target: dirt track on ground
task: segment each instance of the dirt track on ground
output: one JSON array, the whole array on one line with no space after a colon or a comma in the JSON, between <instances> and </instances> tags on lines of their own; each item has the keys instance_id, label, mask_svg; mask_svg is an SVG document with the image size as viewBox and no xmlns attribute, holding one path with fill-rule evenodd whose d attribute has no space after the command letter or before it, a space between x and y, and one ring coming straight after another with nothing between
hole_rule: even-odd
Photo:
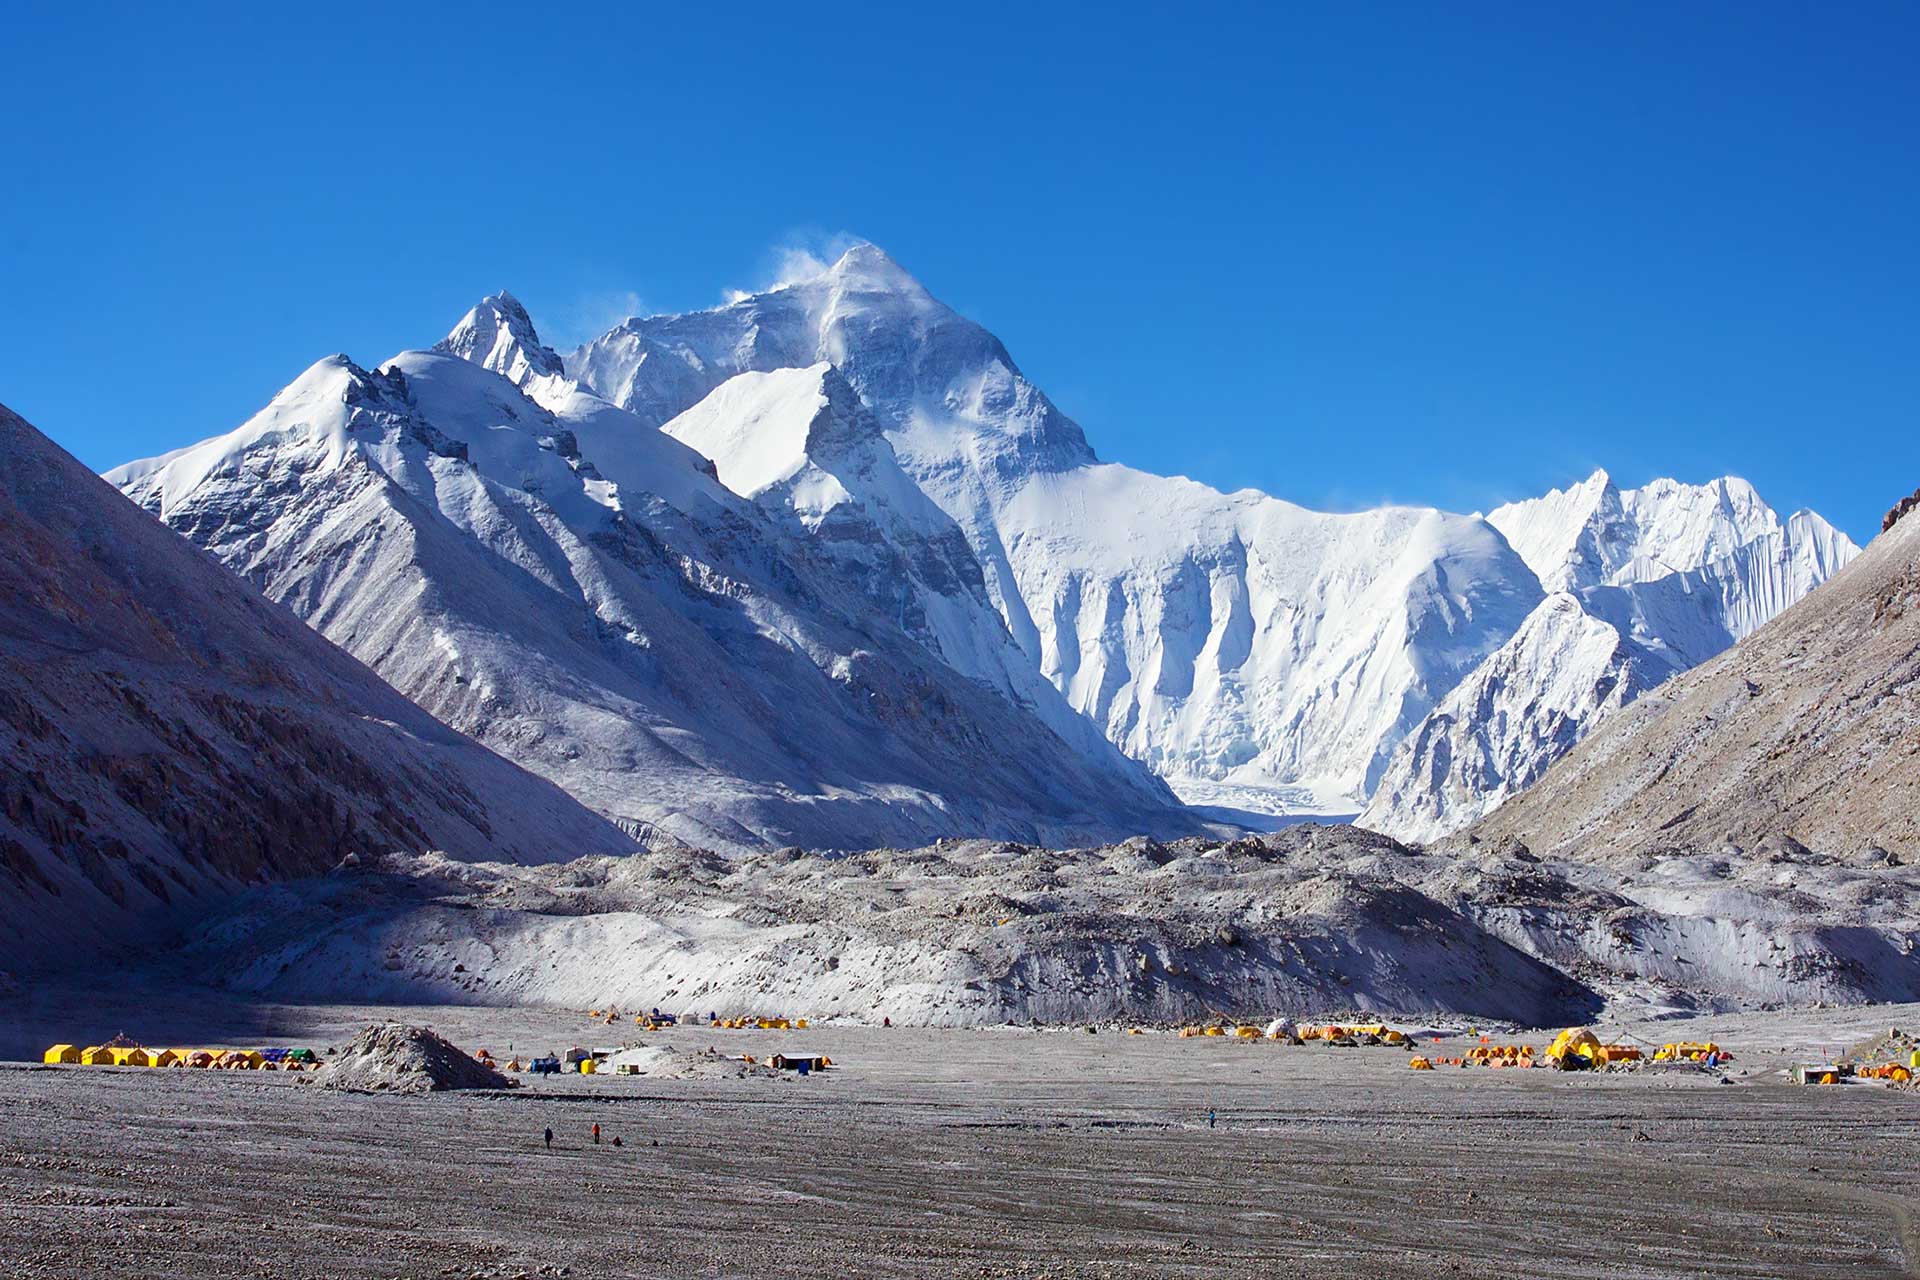
<instances>
[{"instance_id":1,"label":"dirt track on ground","mask_svg":"<svg viewBox=\"0 0 1920 1280\"><path fill-rule=\"evenodd\" d=\"M648 1041L766 1051L777 1043L833 1053L840 1070L811 1080L692 1081L564 1077L508 1095L396 1098L329 1094L286 1075L27 1067L0 1069L0 1250L17 1277L110 1273L359 1277L679 1275L1423 1276L1500 1272L1587 1276L1911 1276L1920 1098L1863 1087L1812 1090L1770 1084L1773 1060L1752 1054L1730 1085L1709 1076L1574 1077L1545 1072L1408 1072L1403 1051L1268 1046L1075 1032L879 1031L830 1027L807 1033L680 1032ZM581 1042L602 1040L576 1014L449 1010L449 1031L504 1041L578 1024ZM316 1029L363 1011L313 1011Z\"/></svg>"}]
</instances>

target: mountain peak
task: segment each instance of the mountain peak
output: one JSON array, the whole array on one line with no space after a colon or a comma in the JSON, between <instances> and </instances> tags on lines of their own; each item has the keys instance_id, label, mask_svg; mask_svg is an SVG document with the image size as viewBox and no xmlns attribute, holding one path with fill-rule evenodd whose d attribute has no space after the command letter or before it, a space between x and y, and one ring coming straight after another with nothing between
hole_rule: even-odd
<instances>
[{"instance_id":1,"label":"mountain peak","mask_svg":"<svg viewBox=\"0 0 1920 1280\"><path fill-rule=\"evenodd\" d=\"M921 296L927 295L924 286L884 251L871 243L862 242L847 249L827 271L823 278L841 287L864 291L906 293Z\"/></svg>"},{"instance_id":2,"label":"mountain peak","mask_svg":"<svg viewBox=\"0 0 1920 1280\"><path fill-rule=\"evenodd\" d=\"M468 312L433 349L486 367L521 385L530 377L556 375L562 372L561 357L541 343L527 310L514 296L504 290L488 296Z\"/></svg>"}]
</instances>

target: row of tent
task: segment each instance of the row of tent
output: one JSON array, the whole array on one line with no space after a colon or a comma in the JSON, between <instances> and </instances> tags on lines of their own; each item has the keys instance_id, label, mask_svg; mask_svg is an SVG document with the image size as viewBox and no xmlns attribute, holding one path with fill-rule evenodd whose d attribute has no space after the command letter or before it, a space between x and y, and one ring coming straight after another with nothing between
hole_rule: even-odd
<instances>
[{"instance_id":1,"label":"row of tent","mask_svg":"<svg viewBox=\"0 0 1920 1280\"><path fill-rule=\"evenodd\" d=\"M289 1070L309 1069L319 1065L318 1055L306 1048L237 1049L221 1048L170 1048L152 1049L141 1046L88 1046L83 1048L68 1044L58 1044L48 1048L43 1055L44 1064L61 1064L145 1067L174 1067L208 1069Z\"/></svg>"},{"instance_id":2,"label":"row of tent","mask_svg":"<svg viewBox=\"0 0 1920 1280\"><path fill-rule=\"evenodd\" d=\"M1365 1045L1380 1044L1403 1046L1411 1043L1407 1034L1382 1024L1296 1026L1284 1019L1277 1019L1264 1029L1250 1024L1233 1025L1215 1024L1184 1027L1177 1032L1178 1038L1212 1038L1221 1037L1247 1040L1262 1039L1292 1044L1317 1043L1344 1045ZM1133 1028L1128 1034L1144 1034L1140 1028Z\"/></svg>"},{"instance_id":3,"label":"row of tent","mask_svg":"<svg viewBox=\"0 0 1920 1280\"><path fill-rule=\"evenodd\" d=\"M1834 1085L1853 1078L1872 1079L1898 1085L1910 1084L1920 1073L1920 1049L1915 1049L1906 1064L1894 1061L1870 1065L1848 1063L1794 1066L1790 1070L1790 1077L1797 1085Z\"/></svg>"},{"instance_id":4,"label":"row of tent","mask_svg":"<svg viewBox=\"0 0 1920 1280\"><path fill-rule=\"evenodd\" d=\"M721 1018L716 1014L710 1014L707 1024L710 1028L776 1030L803 1029L808 1028L808 1020L804 1018L749 1016L733 1018ZM632 1021L644 1031L668 1030L680 1024L679 1017L654 1010L649 1014L635 1014ZM610 1025L616 1023L622 1015L618 1008L605 1010L588 1009L588 1018ZM697 1019L689 1019L693 1026L701 1025Z\"/></svg>"},{"instance_id":5,"label":"row of tent","mask_svg":"<svg viewBox=\"0 0 1920 1280\"><path fill-rule=\"evenodd\" d=\"M1624 1043L1603 1043L1590 1029L1569 1027L1558 1034L1542 1055L1535 1045L1519 1044L1497 1045L1487 1040L1458 1057L1417 1056L1408 1062L1413 1070L1429 1070L1439 1066L1518 1068L1522 1069L1546 1066L1562 1070L1604 1069L1618 1065L1643 1062L1646 1056L1641 1046ZM1651 1055L1656 1062L1685 1061L1714 1065L1730 1060L1733 1055L1714 1042L1676 1042L1663 1045Z\"/></svg>"}]
</instances>

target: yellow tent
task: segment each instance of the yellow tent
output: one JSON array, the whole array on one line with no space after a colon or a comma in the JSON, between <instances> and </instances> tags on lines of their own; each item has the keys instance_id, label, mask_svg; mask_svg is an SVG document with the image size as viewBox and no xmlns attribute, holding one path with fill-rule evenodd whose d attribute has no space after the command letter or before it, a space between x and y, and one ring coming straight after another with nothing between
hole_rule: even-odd
<instances>
[{"instance_id":1,"label":"yellow tent","mask_svg":"<svg viewBox=\"0 0 1920 1280\"><path fill-rule=\"evenodd\" d=\"M108 1048L100 1046L91 1046L82 1051L80 1060L83 1064L92 1065L112 1065L114 1061L114 1051Z\"/></svg>"},{"instance_id":2,"label":"yellow tent","mask_svg":"<svg viewBox=\"0 0 1920 1280\"><path fill-rule=\"evenodd\" d=\"M47 1049L43 1056L43 1062L51 1064L72 1064L81 1062L81 1050L69 1044L58 1044Z\"/></svg>"},{"instance_id":3,"label":"yellow tent","mask_svg":"<svg viewBox=\"0 0 1920 1280\"><path fill-rule=\"evenodd\" d=\"M179 1065L181 1061L180 1055L176 1051L169 1049L162 1049L149 1051L150 1060L148 1065L155 1067L168 1067Z\"/></svg>"},{"instance_id":4,"label":"yellow tent","mask_svg":"<svg viewBox=\"0 0 1920 1280\"><path fill-rule=\"evenodd\" d=\"M111 1049L113 1065L140 1067L152 1066L152 1057L146 1049L137 1047Z\"/></svg>"},{"instance_id":5,"label":"yellow tent","mask_svg":"<svg viewBox=\"0 0 1920 1280\"><path fill-rule=\"evenodd\" d=\"M1547 1052L1548 1060L1563 1069L1589 1066L1601 1051L1600 1043L1590 1030L1583 1028L1569 1028L1562 1031L1551 1044Z\"/></svg>"},{"instance_id":6,"label":"yellow tent","mask_svg":"<svg viewBox=\"0 0 1920 1280\"><path fill-rule=\"evenodd\" d=\"M1409 1060L1409 1064L1410 1069L1419 1070L1434 1070L1433 1065L1431 1061L1424 1057L1414 1057Z\"/></svg>"}]
</instances>

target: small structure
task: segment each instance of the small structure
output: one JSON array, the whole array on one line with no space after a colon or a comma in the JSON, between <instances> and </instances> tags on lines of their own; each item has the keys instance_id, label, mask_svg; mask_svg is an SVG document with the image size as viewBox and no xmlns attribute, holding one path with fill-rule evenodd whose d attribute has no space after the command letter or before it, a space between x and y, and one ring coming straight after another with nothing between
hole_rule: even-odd
<instances>
[{"instance_id":1,"label":"small structure","mask_svg":"<svg viewBox=\"0 0 1920 1280\"><path fill-rule=\"evenodd\" d=\"M43 1055L43 1062L49 1064L78 1064L81 1060L81 1049L69 1044L58 1044L48 1048Z\"/></svg>"},{"instance_id":2,"label":"small structure","mask_svg":"<svg viewBox=\"0 0 1920 1280\"><path fill-rule=\"evenodd\" d=\"M153 1065L152 1058L148 1051L138 1046L122 1048L111 1048L112 1065L139 1067L149 1067Z\"/></svg>"},{"instance_id":3,"label":"small structure","mask_svg":"<svg viewBox=\"0 0 1920 1280\"><path fill-rule=\"evenodd\" d=\"M1839 1067L1831 1065L1796 1065L1791 1070L1791 1080L1798 1085L1834 1085L1839 1083L1842 1078L1842 1073Z\"/></svg>"},{"instance_id":4,"label":"small structure","mask_svg":"<svg viewBox=\"0 0 1920 1280\"><path fill-rule=\"evenodd\" d=\"M86 1065L114 1065L114 1051L104 1046L90 1046L82 1051L80 1061Z\"/></svg>"},{"instance_id":5,"label":"small structure","mask_svg":"<svg viewBox=\"0 0 1920 1280\"><path fill-rule=\"evenodd\" d=\"M179 1065L180 1059L176 1051L169 1049L149 1050L149 1066L158 1068Z\"/></svg>"},{"instance_id":6,"label":"small structure","mask_svg":"<svg viewBox=\"0 0 1920 1280\"><path fill-rule=\"evenodd\" d=\"M831 1059L822 1054L786 1053L776 1053L767 1058L767 1065L777 1070L795 1070L804 1074L813 1071L823 1070L832 1066Z\"/></svg>"}]
</instances>

